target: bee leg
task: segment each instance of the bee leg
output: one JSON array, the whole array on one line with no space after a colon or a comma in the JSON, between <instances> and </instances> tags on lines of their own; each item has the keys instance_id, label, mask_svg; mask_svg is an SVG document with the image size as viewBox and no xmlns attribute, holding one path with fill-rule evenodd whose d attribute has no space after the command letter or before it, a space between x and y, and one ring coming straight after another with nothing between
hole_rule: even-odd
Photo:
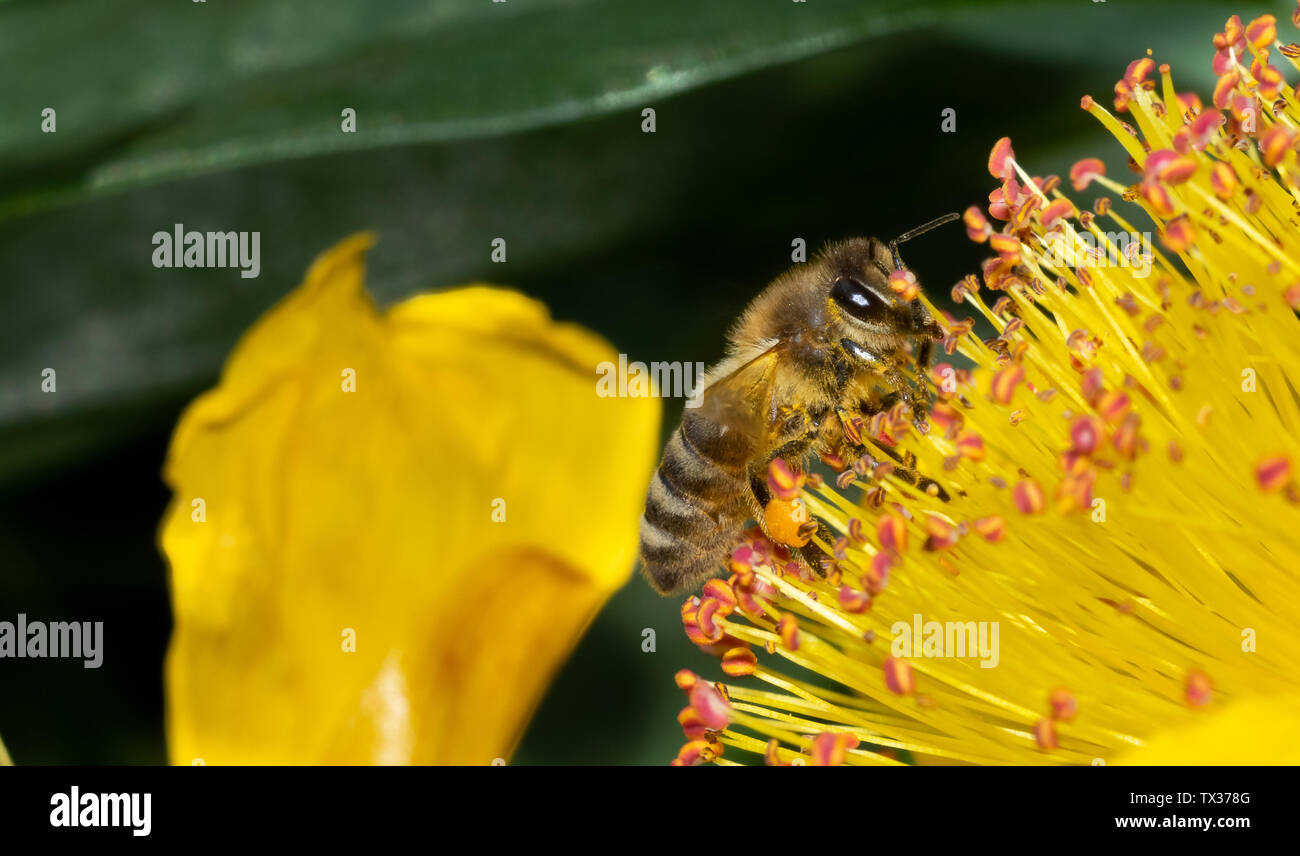
<instances>
[{"instance_id":1,"label":"bee leg","mask_svg":"<svg viewBox=\"0 0 1300 856\"><path fill-rule=\"evenodd\" d=\"M891 386L891 391L885 400L891 400L890 406L900 401L911 411L913 423L921 434L928 431L928 420L929 400L928 391L922 386L918 391L918 384L897 368L891 368L885 374L885 380Z\"/></svg>"},{"instance_id":2,"label":"bee leg","mask_svg":"<svg viewBox=\"0 0 1300 856\"><path fill-rule=\"evenodd\" d=\"M826 577L826 566L831 562L831 558L811 537L807 544L800 546L793 546L789 548L802 562L822 577ZM760 470L756 469L751 470L751 488L758 505L757 519L766 533L766 525L763 512L772 497L766 482L767 465ZM813 519L817 526L816 537L821 539L825 544L832 544L835 540L826 524L818 519ZM778 454L772 457L782 457Z\"/></svg>"},{"instance_id":3,"label":"bee leg","mask_svg":"<svg viewBox=\"0 0 1300 856\"><path fill-rule=\"evenodd\" d=\"M808 428L773 451L762 464L752 464L749 470L749 481L755 519L768 535L764 512L772 496L767 484L767 475L771 462L777 458L797 461L803 458L821 430L821 421L817 420ZM791 547L792 552L808 566L822 577L826 576L826 566L832 559L811 539L803 547ZM832 544L834 539L828 527L821 520L815 520L818 528L816 534L824 543Z\"/></svg>"},{"instance_id":4,"label":"bee leg","mask_svg":"<svg viewBox=\"0 0 1300 856\"><path fill-rule=\"evenodd\" d=\"M767 486L765 472L761 472L755 467L751 467L749 473L749 484L753 501L751 512L759 524L766 531L763 512L771 498L771 493Z\"/></svg>"},{"instance_id":5,"label":"bee leg","mask_svg":"<svg viewBox=\"0 0 1300 856\"><path fill-rule=\"evenodd\" d=\"M919 345L916 362L919 371L926 372L930 369L933 357L933 352L934 340L928 338Z\"/></svg>"},{"instance_id":6,"label":"bee leg","mask_svg":"<svg viewBox=\"0 0 1300 856\"><path fill-rule=\"evenodd\" d=\"M901 453L884 445L877 447L898 464L894 471L901 479L927 493L933 488L935 496L945 502L950 500L949 494L935 481L921 474L915 467L916 459L912 452Z\"/></svg>"},{"instance_id":7,"label":"bee leg","mask_svg":"<svg viewBox=\"0 0 1300 856\"><path fill-rule=\"evenodd\" d=\"M818 425L814 430L800 435L780 446L761 463L755 462L749 466L749 484L753 502L751 509L756 519L766 532L764 511L772 496L767 484L767 477L772 461L779 458L799 461L805 456L820 427Z\"/></svg>"},{"instance_id":8,"label":"bee leg","mask_svg":"<svg viewBox=\"0 0 1300 856\"><path fill-rule=\"evenodd\" d=\"M822 578L827 577L828 567L833 564L833 557L826 553L815 541L810 539L806 546L791 548L806 565L816 572ZM833 544L835 540L830 531L822 521L816 521L818 526L817 537L828 544Z\"/></svg>"},{"instance_id":9,"label":"bee leg","mask_svg":"<svg viewBox=\"0 0 1300 856\"><path fill-rule=\"evenodd\" d=\"M869 447L863 443L854 443L846 436L842 439L846 449L858 457L865 455L873 458L873 452L878 451L893 459L897 464L894 471L902 480L928 493L933 489L935 496L946 502L950 499L948 493L935 481L922 475L915 467L916 461L915 455L910 452L901 452L881 443L874 443ZM838 414L842 422L846 423L851 417L846 410L840 409ZM893 397L897 403L899 392L892 392L882 400L882 405Z\"/></svg>"}]
</instances>

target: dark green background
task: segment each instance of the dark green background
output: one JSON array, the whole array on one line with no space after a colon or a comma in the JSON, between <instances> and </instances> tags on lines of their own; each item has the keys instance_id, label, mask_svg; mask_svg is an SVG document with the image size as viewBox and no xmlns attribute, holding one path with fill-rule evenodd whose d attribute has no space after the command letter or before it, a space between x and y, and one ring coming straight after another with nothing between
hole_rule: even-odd
<instances>
[{"instance_id":1,"label":"dark green background","mask_svg":"<svg viewBox=\"0 0 1300 856\"><path fill-rule=\"evenodd\" d=\"M1287 3L1000 3L747 0L440 0L436 2L0 0L0 613L106 622L105 666L93 672L72 661L0 660L0 731L16 763L162 763L162 662L170 624L164 569L154 542L167 495L158 474L171 429L184 403L210 384L239 332L296 283L315 254L359 228L379 231L368 282L380 301L478 279L514 286L602 334L633 359L714 361L725 328L755 291L789 264L790 240L896 234L940 214L982 201L993 183L984 168L991 143L1008 134L1031 172L1064 174L1076 158L1101 154L1122 175L1124 160L1077 103L1084 92L1105 98L1128 62L1150 48L1173 65L1179 87L1209 92L1211 37L1230 13L1279 15L1283 42L1295 39ZM681 636L677 601L662 601L635 578L600 616L544 701L515 762L667 762L683 740L673 718L683 702L671 679L679 666L717 673ZM150 236L178 221L188 229L261 231L262 277L248 280L231 270L154 270ZM953 225L907 245L906 259L939 297L983 256ZM510 262L491 265L489 241L506 237ZM357 109L358 134L338 132L343 107ZM40 134L40 110L58 110L58 133ZM40 393L40 370L58 369L58 393ZM657 109L657 134L641 134L641 108ZM957 110L957 133L939 132L943 108ZM658 631L657 653L641 652L644 627Z\"/></svg>"}]
</instances>

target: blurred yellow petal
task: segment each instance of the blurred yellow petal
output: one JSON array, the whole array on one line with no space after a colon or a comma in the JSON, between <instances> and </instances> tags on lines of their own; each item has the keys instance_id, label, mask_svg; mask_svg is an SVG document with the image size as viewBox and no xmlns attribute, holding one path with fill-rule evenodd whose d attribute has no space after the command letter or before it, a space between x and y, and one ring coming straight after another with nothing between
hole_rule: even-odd
<instances>
[{"instance_id":1,"label":"blurred yellow petal","mask_svg":"<svg viewBox=\"0 0 1300 856\"><path fill-rule=\"evenodd\" d=\"M1290 694L1276 697L1257 697L1228 704L1183 727L1156 734L1144 747L1125 754L1114 762L1118 765L1163 766L1300 766L1300 695Z\"/></svg>"},{"instance_id":2,"label":"blurred yellow petal","mask_svg":"<svg viewBox=\"0 0 1300 856\"><path fill-rule=\"evenodd\" d=\"M12 765L12 760L8 754L2 739L0 739L0 766L7 766Z\"/></svg>"},{"instance_id":3,"label":"blurred yellow petal","mask_svg":"<svg viewBox=\"0 0 1300 856\"><path fill-rule=\"evenodd\" d=\"M378 314L363 287L363 257L373 239L359 234L320 256L298 288L252 327L230 357L219 386L193 402L176 429L164 474L175 494L159 535L169 564L176 625L166 666L168 750L174 763L486 763L509 755L553 674L608 596L624 583L633 567L641 502L657 453L659 402L596 397L596 364L617 357L603 340L575 326L551 322L544 306L513 292L477 287L419 296Z\"/></svg>"}]
</instances>

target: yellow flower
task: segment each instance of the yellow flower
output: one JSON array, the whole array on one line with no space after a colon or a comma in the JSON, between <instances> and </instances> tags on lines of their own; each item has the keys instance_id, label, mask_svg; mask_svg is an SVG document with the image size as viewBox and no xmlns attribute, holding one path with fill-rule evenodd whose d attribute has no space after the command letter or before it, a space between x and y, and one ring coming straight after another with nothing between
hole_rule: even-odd
<instances>
[{"instance_id":1,"label":"yellow flower","mask_svg":"<svg viewBox=\"0 0 1300 856\"><path fill-rule=\"evenodd\" d=\"M713 685L687 671L677 676L690 699L680 718L689 741L676 762L758 760L779 763L1298 763L1294 732L1300 725L1300 496L1293 469L1300 447L1300 222L1299 103L1268 57L1277 40L1275 22L1269 15L1245 26L1235 17L1215 40L1220 81L1212 105L1176 91L1168 68L1137 59L1116 87L1116 108L1131 113L1133 128L1087 97L1082 104L1112 131L1132 159L1133 184L1108 178L1101 160L1080 161L1070 173L1076 191L1095 183L1143 209L1158 235L1143 234L1108 196L1080 213L1054 178L1034 178L1023 170L1006 138L995 146L988 166L998 182L988 212L1007 224L996 232L980 208L964 215L969 236L997 253L983 268L986 298L974 276L953 289L996 333L987 340L974 334L974 320L945 316L947 354L960 352L975 368L940 364L930 373L936 396L927 433L914 432L902 407L845 427L881 450L897 444L951 499L914 487L908 473L881 453L844 464L834 485L810 473L800 495L806 509L827 526L825 576L816 575L756 531L731 555L730 578L714 580L682 607L690 639L720 657L725 674L758 680ZM835 682L791 676L753 647ZM791 473L777 469L772 483L790 483ZM1285 58L1300 56L1300 47L1277 47Z\"/></svg>"},{"instance_id":2,"label":"yellow flower","mask_svg":"<svg viewBox=\"0 0 1300 856\"><path fill-rule=\"evenodd\" d=\"M636 528L658 436L660 408L655 400L597 398L595 366L613 356L607 343L574 325L552 323L542 305L511 292L479 286L414 297L379 314L363 288L363 255L373 241L358 234L319 257L300 286L251 328L229 358L218 387L193 402L176 429L164 473L175 494L159 536L170 566L175 629L166 664L168 749L173 763L486 763L509 756L550 678L609 595L626 581L635 560Z\"/></svg>"}]
</instances>

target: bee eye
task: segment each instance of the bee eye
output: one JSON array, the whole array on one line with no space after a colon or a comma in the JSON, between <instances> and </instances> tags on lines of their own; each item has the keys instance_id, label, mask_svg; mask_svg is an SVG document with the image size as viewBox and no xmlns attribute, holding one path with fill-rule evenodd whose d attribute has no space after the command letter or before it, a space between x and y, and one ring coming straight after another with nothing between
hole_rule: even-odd
<instances>
[{"instance_id":1,"label":"bee eye","mask_svg":"<svg viewBox=\"0 0 1300 856\"><path fill-rule=\"evenodd\" d=\"M861 281L848 277L841 277L835 282L831 291L831 296L843 310L858 319L866 321L878 318L886 307L880 297L868 289Z\"/></svg>"}]
</instances>

